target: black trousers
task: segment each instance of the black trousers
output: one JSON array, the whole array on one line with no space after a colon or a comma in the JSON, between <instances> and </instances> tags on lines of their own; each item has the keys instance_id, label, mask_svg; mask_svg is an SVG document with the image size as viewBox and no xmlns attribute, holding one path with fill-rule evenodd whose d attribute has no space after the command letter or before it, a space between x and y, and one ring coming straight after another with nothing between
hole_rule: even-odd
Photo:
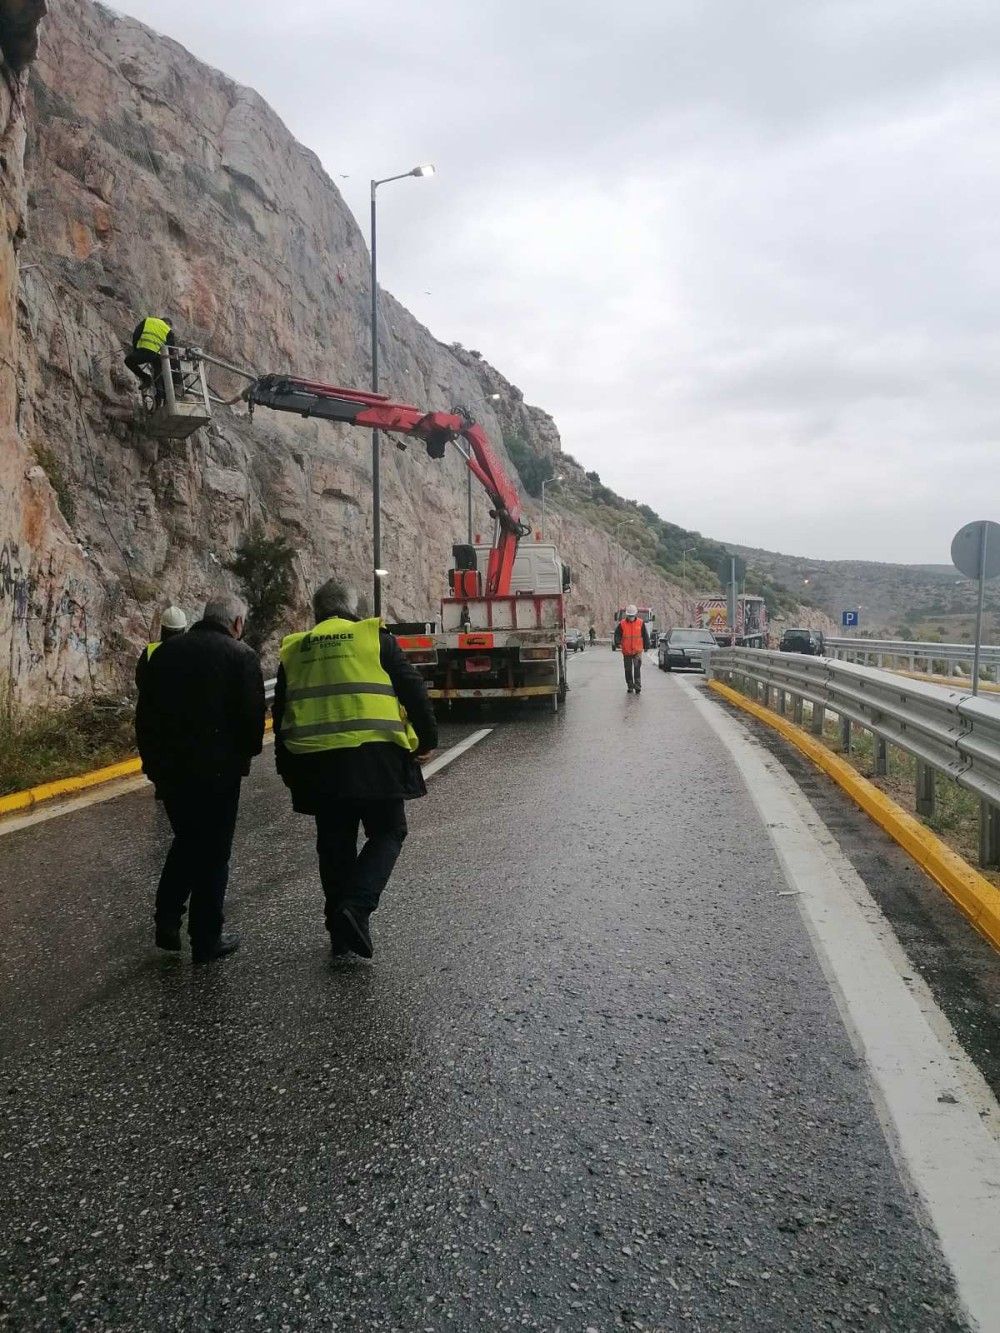
<instances>
[{"instance_id":1,"label":"black trousers","mask_svg":"<svg viewBox=\"0 0 1000 1333\"><path fill-rule=\"evenodd\" d=\"M161 791L163 802L174 836L163 867L156 896L155 919L156 926L172 930L179 929L189 900L188 933L194 948L210 946L219 938L224 920L223 909L228 879L230 857L239 804L241 779L218 790L199 787Z\"/></svg>"},{"instance_id":2,"label":"black trousers","mask_svg":"<svg viewBox=\"0 0 1000 1333\"><path fill-rule=\"evenodd\" d=\"M627 685L637 689L641 687L641 677L642 657L641 654L633 656L623 655L625 677Z\"/></svg>"},{"instance_id":3,"label":"black trousers","mask_svg":"<svg viewBox=\"0 0 1000 1333\"><path fill-rule=\"evenodd\" d=\"M125 357L125 364L139 380L141 386L154 391L156 403L161 404L166 400L162 382L162 369L160 355L147 349L134 349Z\"/></svg>"},{"instance_id":4,"label":"black trousers","mask_svg":"<svg viewBox=\"0 0 1000 1333\"><path fill-rule=\"evenodd\" d=\"M407 835L404 801L399 799L348 800L332 801L328 808L316 814L317 846L321 881L325 897L325 917L328 930L340 906L347 904L371 913L376 909ZM363 827L366 840L359 853L358 846L359 827Z\"/></svg>"}]
</instances>

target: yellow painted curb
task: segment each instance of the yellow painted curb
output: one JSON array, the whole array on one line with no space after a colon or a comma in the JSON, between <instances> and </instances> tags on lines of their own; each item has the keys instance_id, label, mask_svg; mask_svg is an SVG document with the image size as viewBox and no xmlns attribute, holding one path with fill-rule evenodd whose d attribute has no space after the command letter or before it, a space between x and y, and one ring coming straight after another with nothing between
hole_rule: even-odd
<instances>
[{"instance_id":1,"label":"yellow painted curb","mask_svg":"<svg viewBox=\"0 0 1000 1333\"><path fill-rule=\"evenodd\" d=\"M712 691L779 732L829 776L877 823L886 831L947 894L974 926L996 949L1000 950L1000 891L951 848L844 760L803 729L714 679L708 683Z\"/></svg>"},{"instance_id":2,"label":"yellow painted curb","mask_svg":"<svg viewBox=\"0 0 1000 1333\"><path fill-rule=\"evenodd\" d=\"M24 790L0 796L0 817L30 808L43 802L59 797L72 795L98 785L141 773L141 759L132 758L97 770L93 770L79 775L46 783ZM265 732L272 730L272 719L268 717L265 723Z\"/></svg>"},{"instance_id":3,"label":"yellow painted curb","mask_svg":"<svg viewBox=\"0 0 1000 1333\"><path fill-rule=\"evenodd\" d=\"M0 816L26 809L57 797L71 795L95 786L139 773L141 769L141 762L137 757L76 776L45 783L25 790L0 797Z\"/></svg>"}]
</instances>

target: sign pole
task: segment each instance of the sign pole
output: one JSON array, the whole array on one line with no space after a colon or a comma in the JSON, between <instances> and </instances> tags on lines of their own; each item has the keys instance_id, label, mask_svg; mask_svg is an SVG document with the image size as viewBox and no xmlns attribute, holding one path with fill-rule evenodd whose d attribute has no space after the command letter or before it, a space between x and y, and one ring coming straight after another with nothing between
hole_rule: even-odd
<instances>
[{"instance_id":1,"label":"sign pole","mask_svg":"<svg viewBox=\"0 0 1000 1333\"><path fill-rule=\"evenodd\" d=\"M736 576L736 556L732 555L730 561L730 576L728 606L731 636L731 647L736 648L737 627L736 622L736 605L737 601L736 592L737 581Z\"/></svg>"},{"instance_id":2,"label":"sign pole","mask_svg":"<svg viewBox=\"0 0 1000 1333\"><path fill-rule=\"evenodd\" d=\"M981 651L985 585L986 578L988 537L989 531L988 524L983 522L980 529L979 579L974 651L972 671L972 692L975 697L979 691L979 667Z\"/></svg>"}]
</instances>

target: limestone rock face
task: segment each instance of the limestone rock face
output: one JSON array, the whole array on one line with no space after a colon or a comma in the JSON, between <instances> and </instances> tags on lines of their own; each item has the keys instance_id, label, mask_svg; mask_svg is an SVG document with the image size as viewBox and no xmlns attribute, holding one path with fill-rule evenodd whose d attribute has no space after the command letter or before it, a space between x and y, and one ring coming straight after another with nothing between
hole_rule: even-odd
<instances>
[{"instance_id":1,"label":"limestone rock face","mask_svg":"<svg viewBox=\"0 0 1000 1333\"><path fill-rule=\"evenodd\" d=\"M359 387L368 383L368 253L358 226L316 157L296 142L264 101L143 26L84 0L60 0L44 22L35 66L0 89L7 162L3 179L4 230L0 236L0 481L0 647L21 698L71 694L93 684L122 687L159 606L173 601L195 615L254 519L289 537L297 549L301 620L308 588L334 571L368 588L371 538L371 433L238 407L219 409L212 424L183 442L154 442L128 420L135 389L121 362L133 325L145 313L171 317L180 339L259 372L287 372ZM466 473L457 454L436 462L412 442L404 452L384 438L382 461L386 615L401 620L434 617L455 541L465 538ZM505 430L514 430L538 452L559 453L556 425L492 368L442 344L387 294L382 294L381 361L386 392L427 408L469 407L501 450ZM607 628L618 597L649 600L667 613L680 611L679 591L617 549L605 534L563 514L549 523L576 575L571 616ZM490 533L486 499L475 486L475 528ZM0 0L0 15L24 18L30 0ZM239 383L220 373L215 387L230 395ZM20 168L26 119L29 143L23 177ZM31 36L22 27L19 51L30 50Z\"/></svg>"},{"instance_id":2,"label":"limestone rock face","mask_svg":"<svg viewBox=\"0 0 1000 1333\"><path fill-rule=\"evenodd\" d=\"M35 695L72 693L88 681L100 638L104 606L104 586L60 513L51 482L23 428L28 396L27 365L34 359L19 327L19 283L31 275L20 269L28 223L28 189L23 165L29 102L27 74L22 71L35 53L38 23L45 11L43 0L0 0L0 321L0 663L0 696L6 693L9 681Z\"/></svg>"}]
</instances>

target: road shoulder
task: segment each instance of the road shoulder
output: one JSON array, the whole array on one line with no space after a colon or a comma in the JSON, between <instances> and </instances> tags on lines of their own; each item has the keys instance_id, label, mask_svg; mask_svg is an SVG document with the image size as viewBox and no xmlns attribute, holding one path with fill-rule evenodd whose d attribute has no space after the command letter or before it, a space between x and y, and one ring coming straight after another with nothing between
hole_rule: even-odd
<instances>
[{"instance_id":1,"label":"road shoulder","mask_svg":"<svg viewBox=\"0 0 1000 1333\"><path fill-rule=\"evenodd\" d=\"M789 899L803 914L847 1027L868 1065L897 1159L917 1189L956 1281L959 1297L982 1331L1000 1329L1000 1240L995 1222L1000 1208L1000 1147L995 1136L1000 1120L996 1099L967 1055L927 987L915 984L914 970L860 876L838 847L836 839L776 758L770 756L747 730L690 682L679 681L740 768L787 878Z\"/></svg>"}]
</instances>

